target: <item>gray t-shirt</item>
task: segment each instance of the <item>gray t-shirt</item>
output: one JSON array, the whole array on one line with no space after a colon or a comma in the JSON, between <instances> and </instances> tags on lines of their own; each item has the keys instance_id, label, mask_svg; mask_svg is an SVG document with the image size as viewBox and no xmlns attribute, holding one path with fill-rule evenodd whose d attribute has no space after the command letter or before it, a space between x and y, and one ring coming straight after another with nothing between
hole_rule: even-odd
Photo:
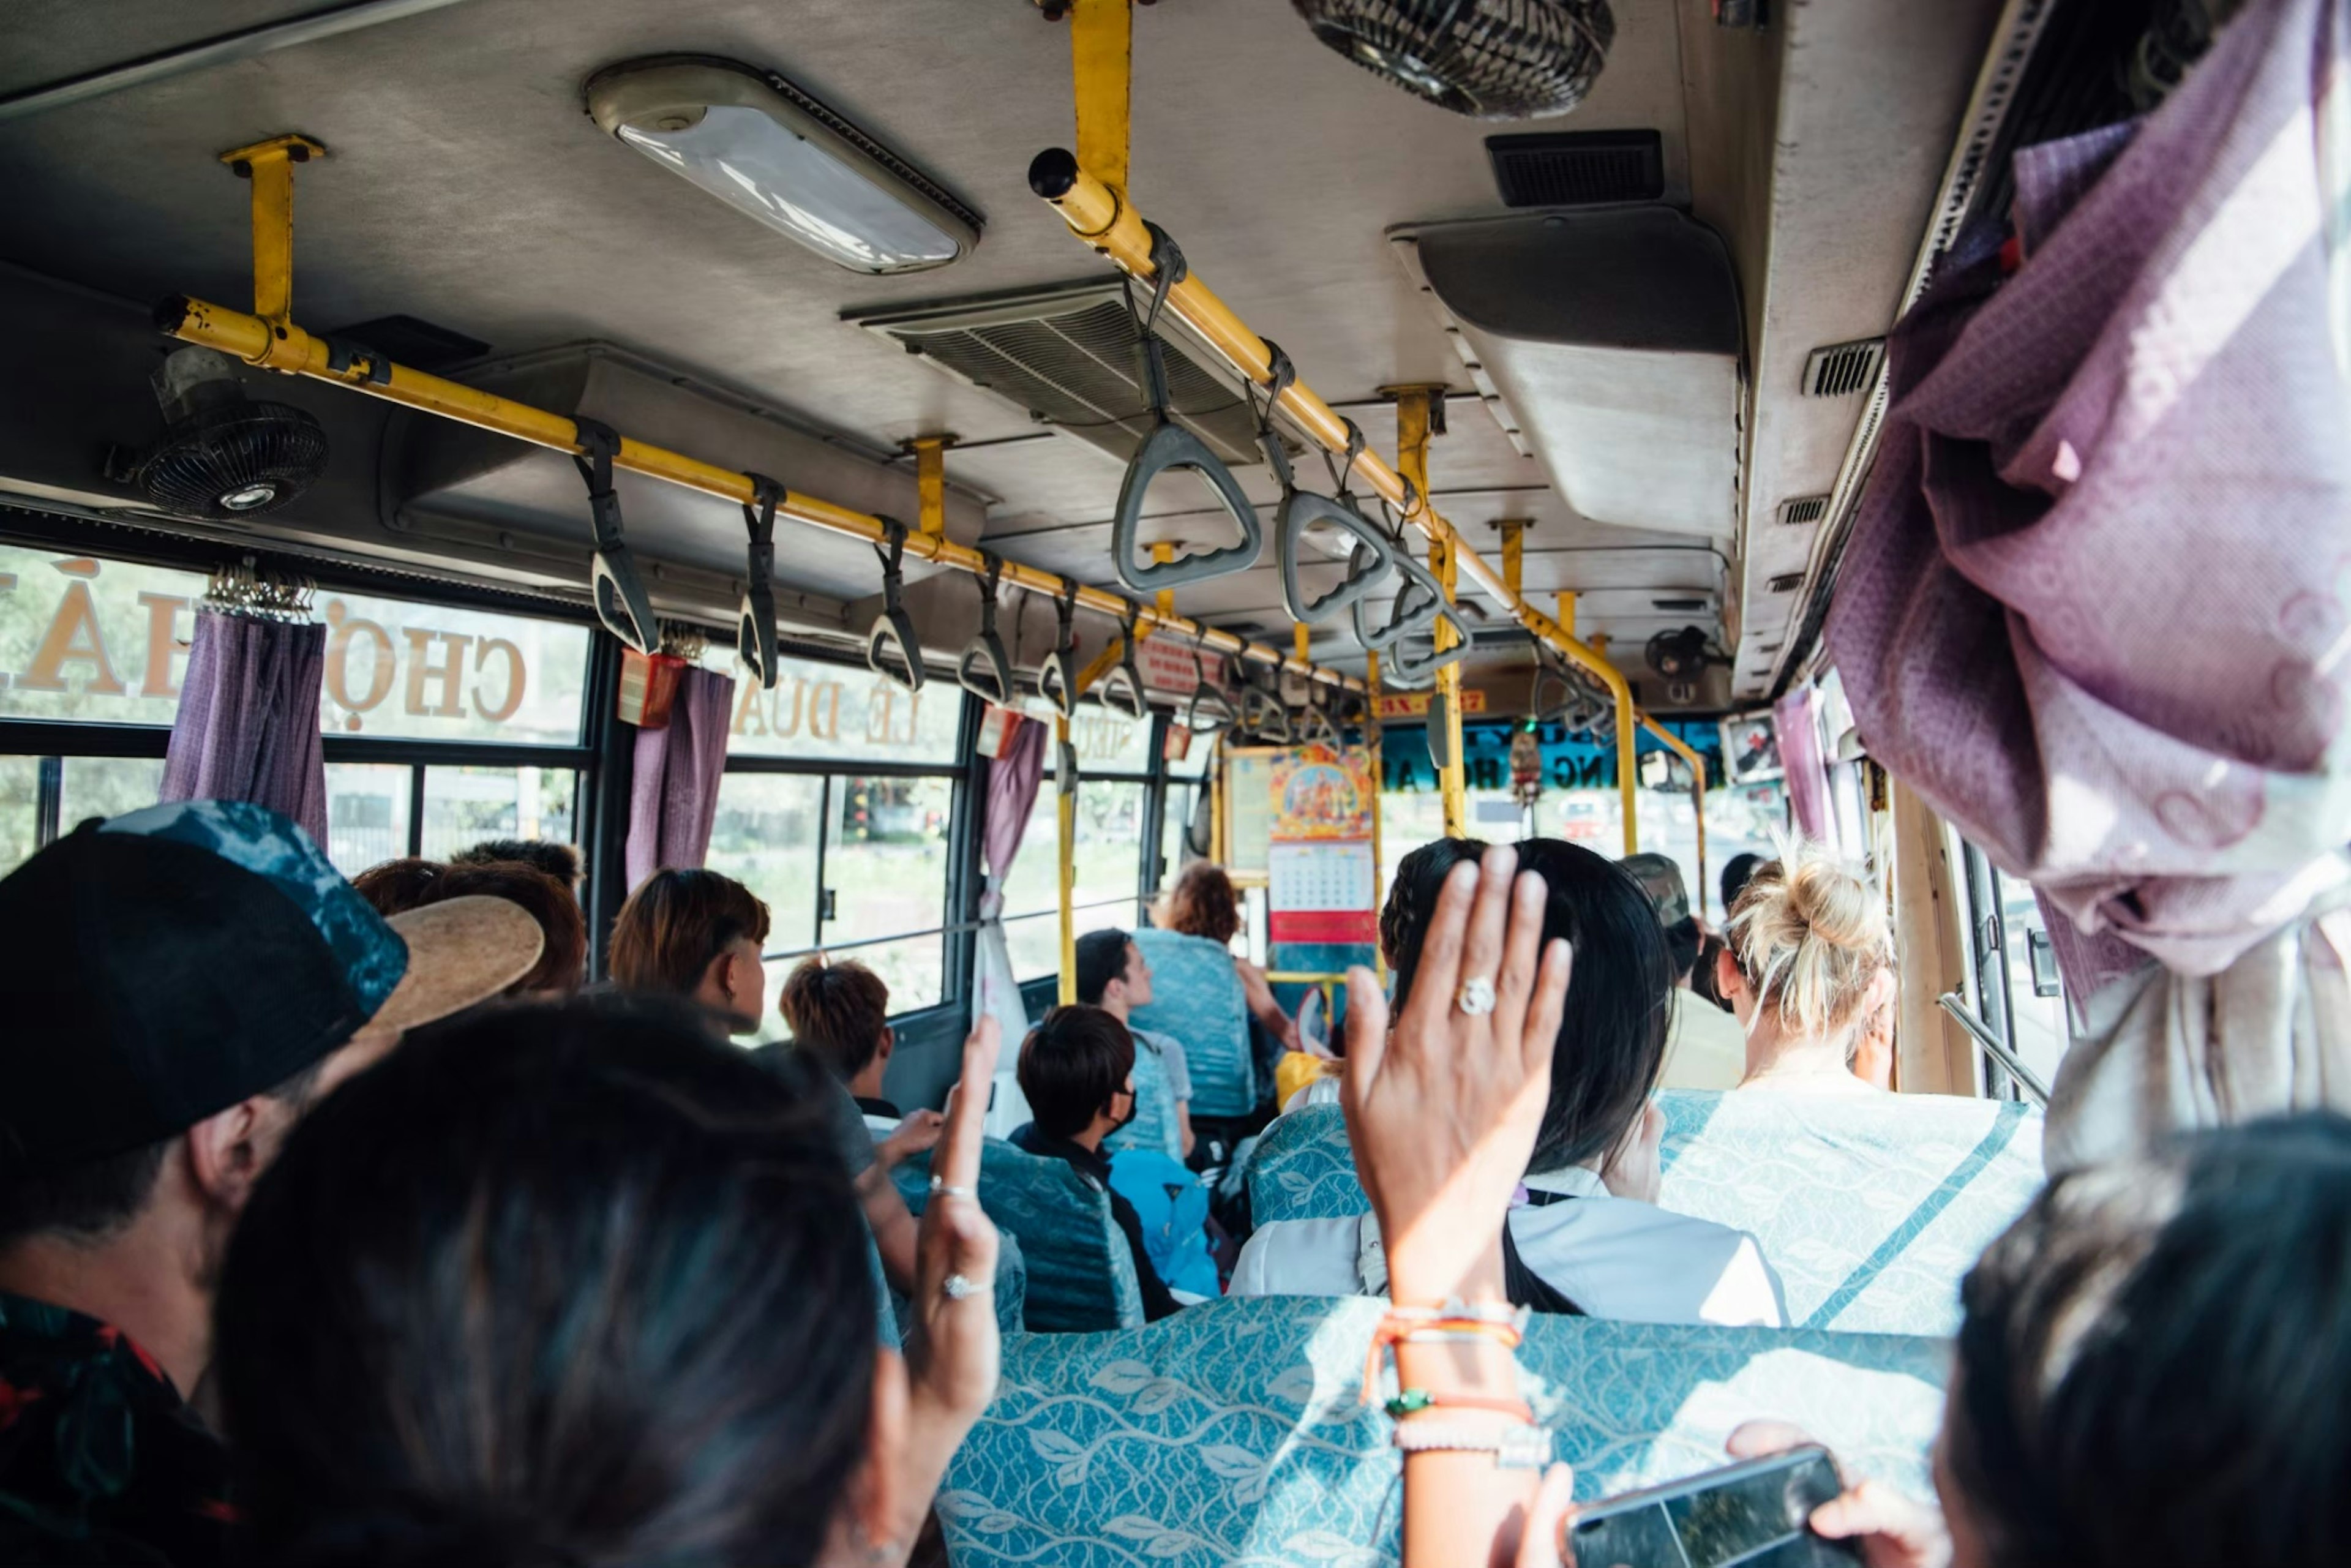
<instances>
[{"instance_id":1,"label":"gray t-shirt","mask_svg":"<svg viewBox=\"0 0 2351 1568\"><path fill-rule=\"evenodd\" d=\"M853 1180L875 1163L874 1135L868 1128L862 1113L845 1087L829 1072L812 1063L810 1076L818 1081L818 1092L830 1132ZM794 1049L789 1042L769 1042L752 1049L752 1057L771 1069Z\"/></svg>"}]
</instances>

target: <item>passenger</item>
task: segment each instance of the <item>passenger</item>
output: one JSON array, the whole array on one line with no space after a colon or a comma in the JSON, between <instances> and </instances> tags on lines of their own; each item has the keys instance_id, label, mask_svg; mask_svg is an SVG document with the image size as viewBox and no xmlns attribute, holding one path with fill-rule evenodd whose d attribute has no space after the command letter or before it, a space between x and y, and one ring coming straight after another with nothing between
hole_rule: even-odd
<instances>
[{"instance_id":1,"label":"passenger","mask_svg":"<svg viewBox=\"0 0 2351 1568\"><path fill-rule=\"evenodd\" d=\"M1728 946L1712 925L1701 919L1702 938L1689 983L1691 992L1727 1014L1732 1011L1730 1003L1717 990L1716 977L1719 957ZM1734 855L1722 870L1719 881L1722 910L1726 919L1738 896L1763 858L1750 852Z\"/></svg>"},{"instance_id":2,"label":"passenger","mask_svg":"<svg viewBox=\"0 0 2351 1568\"><path fill-rule=\"evenodd\" d=\"M498 839L482 841L452 856L450 863L461 865L518 862L551 876L577 895L584 873L577 849L568 843L547 840Z\"/></svg>"},{"instance_id":3,"label":"passenger","mask_svg":"<svg viewBox=\"0 0 2351 1568\"><path fill-rule=\"evenodd\" d=\"M609 949L609 970L621 991L680 998L698 1005L720 1037L757 1031L764 1007L765 972L762 947L771 925L768 906L739 882L707 870L666 868L654 873L633 891L616 917ZM889 1283L910 1295L915 1280L917 1230L913 1217L876 1156L873 1142L848 1091L827 1076L823 1098L832 1117L836 1145L854 1178ZM771 1066L790 1053L763 1051L760 1058Z\"/></svg>"},{"instance_id":4,"label":"passenger","mask_svg":"<svg viewBox=\"0 0 2351 1568\"><path fill-rule=\"evenodd\" d=\"M212 1297L231 1226L294 1123L342 1081L390 1051L404 1030L472 1008L533 967L540 936L522 912L496 899L464 898L385 921L354 893L290 820L248 803L167 804L75 830L0 881L0 988L11 1012L0 1049L0 1563L212 1565L228 1559L230 1459L210 1426L190 1407L212 1362Z\"/></svg>"},{"instance_id":5,"label":"passenger","mask_svg":"<svg viewBox=\"0 0 2351 1568\"><path fill-rule=\"evenodd\" d=\"M1028 1153L1061 1159L1107 1196L1113 1216L1128 1245L1140 1285L1146 1321L1157 1322L1181 1308L1153 1265L1138 1216L1131 1205L1111 1186L1111 1162L1099 1152L1103 1139L1132 1118L1134 1042L1127 1027L1101 1008L1072 1004L1054 1008L1023 1041L1017 1067L1018 1082L1035 1119L1013 1130L1009 1141Z\"/></svg>"},{"instance_id":6,"label":"passenger","mask_svg":"<svg viewBox=\"0 0 2351 1568\"><path fill-rule=\"evenodd\" d=\"M1544 890L1541 934L1573 943L1576 973L1557 1033L1569 1045L1550 1056L1550 1089L1531 1156L1519 1166L1530 1201L1512 1210L1500 1244L1510 1258L1513 1299L1544 1310L1631 1321L1782 1325L1787 1318L1780 1282L1750 1235L1655 1207L1661 1117L1648 1103L1663 1061L1672 980L1663 936L1647 894L1624 868L1574 844L1535 839L1508 852ZM1377 1224L1367 1218L1280 1220L1260 1228L1245 1247L1230 1287L1233 1294L1385 1294L1392 1286ZM1410 1011L1442 895L1478 883L1463 866L1497 852L1468 840L1441 840L1405 857L1384 926L1400 1005ZM1384 1006L1359 1019L1363 998L1351 973L1347 1038L1351 1063Z\"/></svg>"},{"instance_id":7,"label":"passenger","mask_svg":"<svg viewBox=\"0 0 2351 1568\"><path fill-rule=\"evenodd\" d=\"M1724 864L1719 878L1721 905L1726 916L1735 906L1739 896L1758 870L1765 863L1763 856L1749 852L1741 852Z\"/></svg>"},{"instance_id":8,"label":"passenger","mask_svg":"<svg viewBox=\"0 0 2351 1568\"><path fill-rule=\"evenodd\" d=\"M588 942L584 917L569 885L522 862L477 862L446 864L409 858L385 863L359 873L352 884L379 912L388 916L458 897L497 896L521 906L538 925L544 936L539 963L507 989L507 996L536 999L559 999L577 991L584 980Z\"/></svg>"},{"instance_id":9,"label":"passenger","mask_svg":"<svg viewBox=\"0 0 2351 1568\"><path fill-rule=\"evenodd\" d=\"M894 1030L887 1024L889 990L869 967L853 960L833 963L816 954L801 960L788 976L779 998L779 1010L792 1035L794 1048L819 1061L852 1096L872 1139L876 1162L884 1172L935 1145L946 1121L940 1113L924 1108L908 1114L883 1096L883 1079L894 1049Z\"/></svg>"},{"instance_id":10,"label":"passenger","mask_svg":"<svg viewBox=\"0 0 2351 1568\"><path fill-rule=\"evenodd\" d=\"M1158 928L1204 938L1223 947L1242 929L1238 903L1231 880L1221 867L1208 862L1196 862L1184 868L1154 922ZM1236 956L1232 959L1249 1009L1270 1040L1285 1051L1301 1050L1296 1025L1274 997L1261 967Z\"/></svg>"},{"instance_id":11,"label":"passenger","mask_svg":"<svg viewBox=\"0 0 2351 1568\"><path fill-rule=\"evenodd\" d=\"M1746 1030L1747 1055L1740 1090L1813 1095L1869 1096L1883 1090L1854 1071L1865 1026L1892 1006L1896 990L1892 936L1881 900L1874 888L1814 845L1800 845L1756 870L1727 922L1729 947L1718 963L1717 982Z\"/></svg>"},{"instance_id":12,"label":"passenger","mask_svg":"<svg viewBox=\"0 0 2351 1568\"><path fill-rule=\"evenodd\" d=\"M1192 1092L1185 1048L1180 1041L1165 1033L1136 1028L1131 1021L1132 1009L1149 1005L1153 999L1151 967L1126 931L1113 928L1091 932L1076 938L1076 990L1079 1002L1099 1007L1126 1025L1139 1052L1147 1052L1159 1064L1168 1092L1172 1141L1165 1151L1180 1163L1190 1156L1196 1144L1188 1110Z\"/></svg>"},{"instance_id":13,"label":"passenger","mask_svg":"<svg viewBox=\"0 0 2351 1568\"><path fill-rule=\"evenodd\" d=\"M1677 980L1671 995L1671 1030L1661 1088L1724 1091L1737 1087L1744 1074L1746 1041L1738 1019L1693 993L1690 985L1706 934L1692 914L1679 865L1666 855L1651 852L1627 856L1622 862L1647 890L1661 923Z\"/></svg>"},{"instance_id":14,"label":"passenger","mask_svg":"<svg viewBox=\"0 0 2351 1568\"><path fill-rule=\"evenodd\" d=\"M906 1358L874 1345L875 1291L810 1064L789 1060L774 1076L682 1021L604 999L507 1012L422 1040L321 1108L257 1191L229 1249L218 1313L222 1399L249 1485L242 1500L258 1562L305 1568L383 1568L387 1565L900 1563L950 1457L995 1391L999 1343L991 1296L998 1236L971 1198L996 1041L990 1023L965 1045L962 1113L939 1150L941 1188L925 1211L915 1346Z\"/></svg>"}]
</instances>

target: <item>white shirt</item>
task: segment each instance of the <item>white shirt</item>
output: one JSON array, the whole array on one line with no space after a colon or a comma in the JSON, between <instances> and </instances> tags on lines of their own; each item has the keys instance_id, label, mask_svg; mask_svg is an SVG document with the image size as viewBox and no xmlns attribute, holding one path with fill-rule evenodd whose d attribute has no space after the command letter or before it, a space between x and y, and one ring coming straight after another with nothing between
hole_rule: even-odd
<instances>
[{"instance_id":1,"label":"white shirt","mask_svg":"<svg viewBox=\"0 0 2351 1568\"><path fill-rule=\"evenodd\" d=\"M1682 985L1672 991L1670 1031L1659 1087L1675 1089L1727 1090L1738 1087L1746 1071L1746 1034L1737 1019Z\"/></svg>"},{"instance_id":2,"label":"white shirt","mask_svg":"<svg viewBox=\"0 0 2351 1568\"><path fill-rule=\"evenodd\" d=\"M1529 1177L1530 1188L1573 1194L1573 1200L1511 1209L1508 1222L1522 1263L1593 1318L1636 1322L1784 1326L1788 1321L1782 1283L1750 1234L1607 1194L1596 1173L1576 1169ZM1241 1251L1232 1278L1230 1294L1333 1296L1384 1292L1384 1279L1367 1291L1366 1274L1385 1274L1373 1216L1277 1221L1259 1228Z\"/></svg>"}]
</instances>

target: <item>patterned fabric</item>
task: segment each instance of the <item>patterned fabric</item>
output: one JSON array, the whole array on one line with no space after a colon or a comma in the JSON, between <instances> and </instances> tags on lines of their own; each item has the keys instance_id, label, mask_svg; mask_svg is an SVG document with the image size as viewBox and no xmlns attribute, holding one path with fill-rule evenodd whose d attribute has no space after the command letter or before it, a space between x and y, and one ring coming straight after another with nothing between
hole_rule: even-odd
<instances>
[{"instance_id":1,"label":"patterned fabric","mask_svg":"<svg viewBox=\"0 0 2351 1568\"><path fill-rule=\"evenodd\" d=\"M999 1332L1008 1335L1023 1330L1027 1279L1025 1256L1016 1237L999 1228L999 1251L993 1292L994 1308ZM886 1316L883 1343L902 1346L912 1335L914 1325L911 1301L886 1284L881 1286ZM879 1270L879 1250L874 1250L874 1265Z\"/></svg>"},{"instance_id":2,"label":"patterned fabric","mask_svg":"<svg viewBox=\"0 0 2351 1568\"><path fill-rule=\"evenodd\" d=\"M1927 1095L1857 1100L1665 1090L1657 1098L1666 1118L1660 1207L1751 1233L1782 1278L1792 1321L1803 1327L1947 1336L1958 1327L1958 1282L1987 1245L2021 1214L2041 1185L2041 1113L2019 1103ZM1259 1226L1279 1218L1340 1217L1367 1212L1338 1108L1312 1105L1279 1118L1259 1143L1249 1176L1252 1217Z\"/></svg>"},{"instance_id":3,"label":"patterned fabric","mask_svg":"<svg viewBox=\"0 0 2351 1568\"><path fill-rule=\"evenodd\" d=\"M281 622L250 615L225 615L206 610L198 613L158 798L170 802L214 799L254 802L290 817L318 841L329 836L319 708L328 629L322 623Z\"/></svg>"},{"instance_id":4,"label":"patterned fabric","mask_svg":"<svg viewBox=\"0 0 2351 1568\"><path fill-rule=\"evenodd\" d=\"M703 867L713 829L733 708L734 679L707 670L689 668L683 673L666 728L639 731L635 742L624 865L631 888L661 869Z\"/></svg>"},{"instance_id":5,"label":"patterned fabric","mask_svg":"<svg viewBox=\"0 0 2351 1568\"><path fill-rule=\"evenodd\" d=\"M190 800L162 805L109 819L99 831L160 838L203 849L269 881L308 916L334 954L355 995L370 1015L381 1006L407 972L406 944L333 867L314 837L287 817L268 808L239 800Z\"/></svg>"},{"instance_id":6,"label":"patterned fabric","mask_svg":"<svg viewBox=\"0 0 2351 1568\"><path fill-rule=\"evenodd\" d=\"M1102 1152L1113 1155L1134 1149L1149 1149L1182 1163L1184 1156L1173 1089L1162 1054L1144 1039L1147 1030L1134 1035L1135 1051L1132 1079L1134 1090L1134 1115L1128 1124L1103 1139Z\"/></svg>"},{"instance_id":7,"label":"patterned fabric","mask_svg":"<svg viewBox=\"0 0 2351 1568\"><path fill-rule=\"evenodd\" d=\"M1018 1335L1007 1343L1000 1393L953 1461L936 1504L956 1568L1001 1568L1049 1563L1059 1568L1307 1564L1373 1568L1396 1561L1400 1470L1384 1413L1357 1400L1366 1346L1381 1304L1360 1299L1266 1298L1210 1302L1145 1331L1081 1336ZM1855 1468L1920 1498L1930 1494L1925 1459L1939 1417L1947 1347L1932 1340L1789 1331L1648 1325L1539 1317L1520 1356L1525 1389L1586 1500L1723 1465L1723 1439L1739 1421L1769 1415L1799 1422Z\"/></svg>"},{"instance_id":8,"label":"patterned fabric","mask_svg":"<svg viewBox=\"0 0 2351 1568\"><path fill-rule=\"evenodd\" d=\"M1193 1088L1191 1113L1195 1118L1247 1116L1258 1104L1245 997L1228 949L1207 939L1146 928L1134 933L1134 939L1152 969L1154 1002L1132 1012L1133 1024L1171 1035L1185 1046Z\"/></svg>"},{"instance_id":9,"label":"patterned fabric","mask_svg":"<svg viewBox=\"0 0 2351 1568\"><path fill-rule=\"evenodd\" d=\"M992 1137L983 1143L979 1197L982 1207L1001 1231L1018 1240L1026 1265L1024 1321L1029 1331L1085 1333L1141 1324L1144 1320L1142 1295L1129 1247L1112 1219L1108 1194L1090 1185L1063 1161L1029 1155ZM930 1173L927 1154L902 1162L892 1174L910 1209L919 1214L927 1201Z\"/></svg>"},{"instance_id":10,"label":"patterned fabric","mask_svg":"<svg viewBox=\"0 0 2351 1568\"><path fill-rule=\"evenodd\" d=\"M226 1449L183 1401L154 1360L119 1331L78 1312L0 1293L0 1561L14 1563L158 1565L201 1568L223 1563L235 1511L229 1501L230 1468Z\"/></svg>"},{"instance_id":11,"label":"patterned fabric","mask_svg":"<svg viewBox=\"0 0 2351 1568\"><path fill-rule=\"evenodd\" d=\"M1994 231L1963 240L1890 339L1883 443L1846 549L1824 636L1867 748L2009 873L2035 883L2085 931L2111 930L2181 974L2214 975L2350 878L2351 735L2343 635L2351 612L2351 382L2344 360L2347 153L2339 85L2351 64L2351 7L2343 0L2249 0L2175 93L2146 120L2025 150L2016 156L2014 208L2023 265L2003 278Z\"/></svg>"}]
</instances>

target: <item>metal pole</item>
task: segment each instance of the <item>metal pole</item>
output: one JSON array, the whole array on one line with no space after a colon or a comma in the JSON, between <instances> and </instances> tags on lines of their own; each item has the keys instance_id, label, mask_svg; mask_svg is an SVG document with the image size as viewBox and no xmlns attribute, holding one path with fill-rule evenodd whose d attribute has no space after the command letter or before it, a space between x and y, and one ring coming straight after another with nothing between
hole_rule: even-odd
<instances>
[{"instance_id":1,"label":"metal pole","mask_svg":"<svg viewBox=\"0 0 2351 1568\"><path fill-rule=\"evenodd\" d=\"M1445 831L1447 837L1467 837L1466 769L1462 751L1460 664L1457 661L1438 670L1436 692L1442 700L1446 766L1438 770ZM1432 435L1431 401L1444 390L1426 385L1395 388L1398 462L1401 474L1419 497L1429 495L1427 448ZM1443 590L1447 602L1455 602L1458 539L1449 532L1429 536L1429 568ZM1436 649L1440 654L1453 646L1452 627L1440 621L1436 631Z\"/></svg>"}]
</instances>

